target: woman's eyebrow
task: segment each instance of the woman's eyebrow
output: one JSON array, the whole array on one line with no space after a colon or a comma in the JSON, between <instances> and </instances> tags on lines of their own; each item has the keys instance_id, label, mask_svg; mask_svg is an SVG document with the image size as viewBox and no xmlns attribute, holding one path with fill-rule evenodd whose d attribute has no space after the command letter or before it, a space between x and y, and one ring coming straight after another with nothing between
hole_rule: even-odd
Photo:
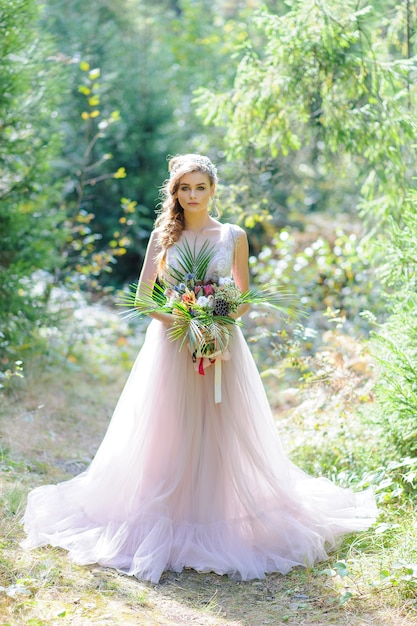
<instances>
[{"instance_id":1,"label":"woman's eyebrow","mask_svg":"<svg viewBox=\"0 0 417 626\"><path fill-rule=\"evenodd\" d=\"M199 182L201 183L196 183L195 187L196 186L200 186L208 184L205 182ZM183 183L179 185L182 187L185 186L189 186L191 185L187 183Z\"/></svg>"}]
</instances>

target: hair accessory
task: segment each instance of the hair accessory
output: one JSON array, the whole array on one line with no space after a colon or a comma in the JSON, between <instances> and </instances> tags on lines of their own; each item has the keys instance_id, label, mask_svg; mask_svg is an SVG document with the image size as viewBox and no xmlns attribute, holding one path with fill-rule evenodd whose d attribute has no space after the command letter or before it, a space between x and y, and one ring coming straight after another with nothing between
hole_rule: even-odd
<instances>
[{"instance_id":1,"label":"hair accessory","mask_svg":"<svg viewBox=\"0 0 417 626\"><path fill-rule=\"evenodd\" d=\"M195 166L200 169L206 172L215 180L217 180L217 169L208 157L197 154L188 154L182 156L174 157L171 161L169 166L171 178L180 170Z\"/></svg>"}]
</instances>

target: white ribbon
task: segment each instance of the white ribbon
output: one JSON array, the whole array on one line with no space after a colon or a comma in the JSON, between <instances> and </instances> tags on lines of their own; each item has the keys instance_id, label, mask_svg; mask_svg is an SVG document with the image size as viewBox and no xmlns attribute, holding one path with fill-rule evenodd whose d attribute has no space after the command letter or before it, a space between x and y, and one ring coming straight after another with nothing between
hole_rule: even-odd
<instances>
[{"instance_id":1,"label":"white ribbon","mask_svg":"<svg viewBox=\"0 0 417 626\"><path fill-rule=\"evenodd\" d=\"M221 368L222 360L221 358L217 358L215 362L215 403L220 403L222 398L221 393Z\"/></svg>"},{"instance_id":2,"label":"white ribbon","mask_svg":"<svg viewBox=\"0 0 417 626\"><path fill-rule=\"evenodd\" d=\"M214 377L214 395L216 404L222 401L221 383L222 369L222 360L230 360L230 354L227 350L223 352L219 350L207 355L203 355L198 351L196 351L192 354L194 362L194 368L200 375L204 375L206 370L210 365L214 364L215 368ZM189 345L190 353L191 349Z\"/></svg>"}]
</instances>

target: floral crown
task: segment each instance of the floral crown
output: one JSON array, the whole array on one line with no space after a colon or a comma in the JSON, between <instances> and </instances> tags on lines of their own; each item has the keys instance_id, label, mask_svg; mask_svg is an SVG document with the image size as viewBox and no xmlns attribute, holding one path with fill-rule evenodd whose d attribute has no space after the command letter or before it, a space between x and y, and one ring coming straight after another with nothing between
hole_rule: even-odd
<instances>
[{"instance_id":1,"label":"floral crown","mask_svg":"<svg viewBox=\"0 0 417 626\"><path fill-rule=\"evenodd\" d=\"M177 172L181 170L190 166L196 165L200 169L208 173L211 178L217 181L217 169L208 157L201 155L195 154L191 154L172 158L169 168L171 178L177 174Z\"/></svg>"}]
</instances>

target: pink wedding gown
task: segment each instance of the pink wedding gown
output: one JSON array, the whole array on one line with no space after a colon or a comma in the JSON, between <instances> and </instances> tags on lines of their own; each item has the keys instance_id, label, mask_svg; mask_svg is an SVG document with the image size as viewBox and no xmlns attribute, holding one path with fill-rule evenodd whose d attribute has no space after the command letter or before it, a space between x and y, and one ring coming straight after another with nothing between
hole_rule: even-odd
<instances>
[{"instance_id":1,"label":"pink wedding gown","mask_svg":"<svg viewBox=\"0 0 417 626\"><path fill-rule=\"evenodd\" d=\"M294 566L311 564L327 558L327 552L343 534L366 529L375 521L376 509L373 494L369 491L357 493L337 487L327 479L311 477L293 464L283 452L260 377L240 329L235 327L229 344L230 360L222 362L221 403L214 402L214 366L208 367L204 376L196 372L188 350L167 338L165 325L155 320L150 323L145 340L116 408L104 439L88 470L66 482L38 487L29 494L24 523L27 538L22 544L25 549L48 544L65 548L73 560L81 564L97 563L157 583L164 570L181 571L185 565L201 572L212 571L245 579L262 578L268 572L286 573ZM222 239L207 273L230 276L234 246L234 226L223 224ZM168 262L175 265L175 249L169 249Z\"/></svg>"}]
</instances>

